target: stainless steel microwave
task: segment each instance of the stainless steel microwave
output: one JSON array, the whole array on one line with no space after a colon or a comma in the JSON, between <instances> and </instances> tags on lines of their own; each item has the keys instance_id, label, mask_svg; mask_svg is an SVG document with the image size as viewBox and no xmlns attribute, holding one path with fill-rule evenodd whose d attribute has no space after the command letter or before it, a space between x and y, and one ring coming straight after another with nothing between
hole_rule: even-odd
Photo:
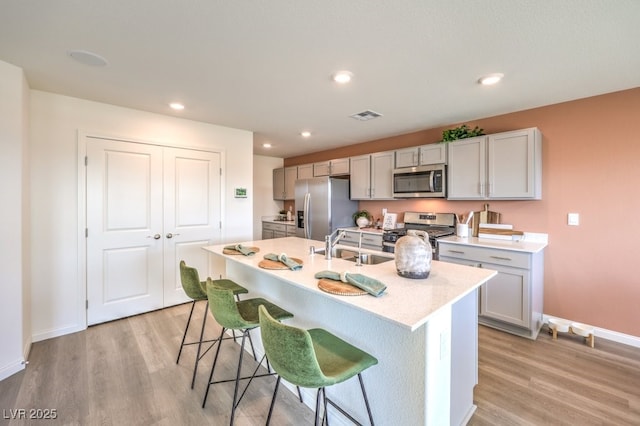
<instances>
[{"instance_id":1,"label":"stainless steel microwave","mask_svg":"<svg viewBox=\"0 0 640 426\"><path fill-rule=\"evenodd\" d=\"M446 197L446 165L442 164L411 167L393 169L393 194L394 198L442 198Z\"/></svg>"}]
</instances>

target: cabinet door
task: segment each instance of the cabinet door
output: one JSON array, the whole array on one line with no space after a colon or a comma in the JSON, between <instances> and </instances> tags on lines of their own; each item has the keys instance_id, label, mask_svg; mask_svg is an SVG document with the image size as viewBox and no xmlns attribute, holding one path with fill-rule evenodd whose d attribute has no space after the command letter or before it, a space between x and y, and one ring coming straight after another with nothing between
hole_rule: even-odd
<instances>
[{"instance_id":1,"label":"cabinet door","mask_svg":"<svg viewBox=\"0 0 640 426\"><path fill-rule=\"evenodd\" d=\"M301 165L297 167L297 179L309 179L314 177L313 174L313 164L308 164L304 165Z\"/></svg>"},{"instance_id":2,"label":"cabinet door","mask_svg":"<svg viewBox=\"0 0 640 426\"><path fill-rule=\"evenodd\" d=\"M285 194L285 169L283 168L273 169L273 200L284 200Z\"/></svg>"},{"instance_id":3,"label":"cabinet door","mask_svg":"<svg viewBox=\"0 0 640 426\"><path fill-rule=\"evenodd\" d=\"M262 233L262 239L270 239L274 238L274 231L272 230L267 229L263 228Z\"/></svg>"},{"instance_id":4,"label":"cabinet door","mask_svg":"<svg viewBox=\"0 0 640 426\"><path fill-rule=\"evenodd\" d=\"M313 176L315 177L328 176L330 175L330 162L326 162L314 163L313 166Z\"/></svg>"},{"instance_id":5,"label":"cabinet door","mask_svg":"<svg viewBox=\"0 0 640 426\"><path fill-rule=\"evenodd\" d=\"M516 131L500 133L488 136L488 181L487 194L489 198L518 199L539 199L541 195L540 186L541 182L540 147L540 137L538 129L533 128Z\"/></svg>"},{"instance_id":6,"label":"cabinet door","mask_svg":"<svg viewBox=\"0 0 640 426\"><path fill-rule=\"evenodd\" d=\"M412 147L395 151L395 168L412 167L418 165L419 157L419 147Z\"/></svg>"},{"instance_id":7,"label":"cabinet door","mask_svg":"<svg viewBox=\"0 0 640 426\"><path fill-rule=\"evenodd\" d=\"M286 232L280 231L273 231L273 238L283 238L287 236Z\"/></svg>"},{"instance_id":8,"label":"cabinet door","mask_svg":"<svg viewBox=\"0 0 640 426\"><path fill-rule=\"evenodd\" d=\"M365 199L369 199L371 194L371 183L370 185L371 169L371 155L362 155L364 156L351 157L351 166L350 189L350 197L352 200Z\"/></svg>"},{"instance_id":9,"label":"cabinet door","mask_svg":"<svg viewBox=\"0 0 640 426\"><path fill-rule=\"evenodd\" d=\"M447 164L447 143L435 143L420 147L419 161L420 165L437 164Z\"/></svg>"},{"instance_id":10,"label":"cabinet door","mask_svg":"<svg viewBox=\"0 0 640 426\"><path fill-rule=\"evenodd\" d=\"M349 158L339 159L331 160L330 165L330 175L345 175L350 174L350 162Z\"/></svg>"},{"instance_id":11,"label":"cabinet door","mask_svg":"<svg viewBox=\"0 0 640 426\"><path fill-rule=\"evenodd\" d=\"M394 153L390 151L388 152L384 152L371 154L370 195L370 199L393 199L392 177ZM352 166L352 172L351 179L353 179L353 163Z\"/></svg>"},{"instance_id":12,"label":"cabinet door","mask_svg":"<svg viewBox=\"0 0 640 426\"><path fill-rule=\"evenodd\" d=\"M295 182L297 178L297 167L288 167L284 169L284 174L283 178L284 182L283 187L284 185L284 200L295 200Z\"/></svg>"},{"instance_id":13,"label":"cabinet door","mask_svg":"<svg viewBox=\"0 0 640 426\"><path fill-rule=\"evenodd\" d=\"M526 328L530 328L530 313L529 309L530 303L529 277L528 270L514 268L510 268L489 264L483 264L483 267L498 271L498 275L491 279L481 287L480 296L480 316L488 317Z\"/></svg>"},{"instance_id":14,"label":"cabinet door","mask_svg":"<svg viewBox=\"0 0 640 426\"><path fill-rule=\"evenodd\" d=\"M448 184L447 191L449 199L485 199L486 159L486 137L478 137L458 141L450 142L448 148Z\"/></svg>"}]
</instances>

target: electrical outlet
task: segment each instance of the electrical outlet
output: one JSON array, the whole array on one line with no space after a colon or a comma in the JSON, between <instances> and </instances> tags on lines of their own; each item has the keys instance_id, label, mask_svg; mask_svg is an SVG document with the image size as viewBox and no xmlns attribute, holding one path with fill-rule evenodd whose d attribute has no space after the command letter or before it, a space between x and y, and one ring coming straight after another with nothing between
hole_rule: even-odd
<instances>
[{"instance_id":1,"label":"electrical outlet","mask_svg":"<svg viewBox=\"0 0 640 426\"><path fill-rule=\"evenodd\" d=\"M387 214L387 209L385 208L382 209L382 214L383 216Z\"/></svg>"},{"instance_id":2,"label":"electrical outlet","mask_svg":"<svg viewBox=\"0 0 640 426\"><path fill-rule=\"evenodd\" d=\"M568 225L574 226L578 226L579 224L579 213L570 213L569 212L567 222L568 220Z\"/></svg>"}]
</instances>

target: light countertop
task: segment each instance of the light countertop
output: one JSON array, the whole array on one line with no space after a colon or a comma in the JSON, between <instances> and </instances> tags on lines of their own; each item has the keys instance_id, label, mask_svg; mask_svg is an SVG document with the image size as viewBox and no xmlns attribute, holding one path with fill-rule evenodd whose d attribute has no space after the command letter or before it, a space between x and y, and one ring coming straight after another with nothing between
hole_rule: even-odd
<instances>
[{"instance_id":1,"label":"light countertop","mask_svg":"<svg viewBox=\"0 0 640 426\"><path fill-rule=\"evenodd\" d=\"M543 250L547 246L547 242L542 238L528 240L525 233L525 239L518 241L514 241L494 239L479 238L475 237L464 238L455 236L451 236L438 239L438 242L445 242L455 244L480 247L515 251L532 253L536 253Z\"/></svg>"},{"instance_id":2,"label":"light countertop","mask_svg":"<svg viewBox=\"0 0 640 426\"><path fill-rule=\"evenodd\" d=\"M355 227L341 227L340 229L352 232L357 232L368 233L377 235L381 235L384 231L385 230L381 229L370 227L363 228Z\"/></svg>"},{"instance_id":3,"label":"light countertop","mask_svg":"<svg viewBox=\"0 0 640 426\"><path fill-rule=\"evenodd\" d=\"M401 277L397 274L394 260L376 265L365 265L358 267L353 262L336 258L327 261L322 254L309 255L311 245L319 249L324 247L324 242L294 237L239 242L243 245L257 247L261 250L254 256L232 255L224 255L221 250L230 243L204 247L205 250L225 258L227 262L236 262L277 278L291 285L319 294L336 301L367 312L414 331L429 320L430 316L443 307L454 303L497 274L494 270L476 268L450 263L433 261L430 276L426 279L409 279ZM379 298L368 295L358 296L342 296L326 293L318 288L315 273L324 270L358 273L374 278L384 283L388 288ZM266 253L285 253L289 257L297 258L303 261L303 268L297 271L286 270L269 270L260 268L258 264Z\"/></svg>"},{"instance_id":4,"label":"light countertop","mask_svg":"<svg viewBox=\"0 0 640 426\"><path fill-rule=\"evenodd\" d=\"M288 225L293 226L296 224L295 220L288 221L286 220L281 220L270 217L265 218L263 217L261 221L271 223Z\"/></svg>"}]
</instances>

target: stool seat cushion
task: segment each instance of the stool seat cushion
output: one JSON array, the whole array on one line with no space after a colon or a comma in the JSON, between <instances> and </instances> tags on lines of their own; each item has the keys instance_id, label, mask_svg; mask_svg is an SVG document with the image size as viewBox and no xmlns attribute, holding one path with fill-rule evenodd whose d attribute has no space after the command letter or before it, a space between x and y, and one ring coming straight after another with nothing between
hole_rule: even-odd
<instances>
[{"instance_id":1,"label":"stool seat cushion","mask_svg":"<svg viewBox=\"0 0 640 426\"><path fill-rule=\"evenodd\" d=\"M231 280L224 279L200 281L197 269L186 265L185 261L183 260L179 263L182 287L188 297L194 300L207 300L207 283L210 281L219 287L232 290L234 295L248 293L248 290Z\"/></svg>"},{"instance_id":2,"label":"stool seat cushion","mask_svg":"<svg viewBox=\"0 0 640 426\"><path fill-rule=\"evenodd\" d=\"M294 385L311 388L321 388L345 381L378 362L376 358L323 329L316 329L306 330L280 323L271 318L267 310L260 307L260 325L263 344L269 360L274 369L281 377Z\"/></svg>"},{"instance_id":3,"label":"stool seat cushion","mask_svg":"<svg viewBox=\"0 0 640 426\"><path fill-rule=\"evenodd\" d=\"M212 279L210 284L219 288L223 288L232 291L234 295L243 294L248 293L248 290L244 287L231 280L227 279ZM209 281L201 281L201 287L204 293L205 299L207 298L207 286Z\"/></svg>"},{"instance_id":4,"label":"stool seat cushion","mask_svg":"<svg viewBox=\"0 0 640 426\"><path fill-rule=\"evenodd\" d=\"M217 322L224 328L238 330L255 328L260 326L258 310L259 306L264 305L270 314L278 320L292 318L293 314L274 304L262 298L254 298L240 301L236 301L231 290L222 288L217 286L209 278L207 287L207 291L210 309Z\"/></svg>"},{"instance_id":5,"label":"stool seat cushion","mask_svg":"<svg viewBox=\"0 0 640 426\"><path fill-rule=\"evenodd\" d=\"M311 329L307 331L311 337L316 358L321 369L327 380L323 386L342 382L356 375L369 367L377 364L378 362L376 358L323 329Z\"/></svg>"}]
</instances>

